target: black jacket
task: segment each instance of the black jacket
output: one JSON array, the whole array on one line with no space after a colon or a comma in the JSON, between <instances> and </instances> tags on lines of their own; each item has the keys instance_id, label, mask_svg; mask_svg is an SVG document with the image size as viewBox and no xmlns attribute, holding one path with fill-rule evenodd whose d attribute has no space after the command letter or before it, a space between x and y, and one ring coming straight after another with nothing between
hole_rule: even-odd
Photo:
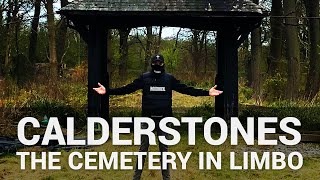
<instances>
[{"instance_id":1,"label":"black jacket","mask_svg":"<svg viewBox=\"0 0 320 180\"><path fill-rule=\"evenodd\" d=\"M125 86L119 88L111 89L108 91L110 95L122 95L131 93L137 90L141 89L143 90L142 103L142 115L145 116L159 115L166 116L172 116L172 90L174 90L181 93L190 95L195 96L208 96L210 91L200 89L196 89L188 86L182 83L178 80L172 75L167 73L163 73L159 75L149 72L142 75L131 83Z\"/></svg>"}]
</instances>

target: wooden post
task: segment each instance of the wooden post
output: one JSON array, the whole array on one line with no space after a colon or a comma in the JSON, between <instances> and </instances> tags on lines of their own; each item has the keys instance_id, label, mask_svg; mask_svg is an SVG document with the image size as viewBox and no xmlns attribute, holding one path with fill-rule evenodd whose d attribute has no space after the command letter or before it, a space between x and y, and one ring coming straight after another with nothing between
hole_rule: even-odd
<instances>
[{"instance_id":1,"label":"wooden post","mask_svg":"<svg viewBox=\"0 0 320 180\"><path fill-rule=\"evenodd\" d=\"M215 97L215 115L219 117L223 118L228 122L230 121L230 117L238 117L238 59L237 32L235 31L223 29L217 32L217 72L216 79L217 89L225 91L220 95Z\"/></svg>"},{"instance_id":2,"label":"wooden post","mask_svg":"<svg viewBox=\"0 0 320 180\"><path fill-rule=\"evenodd\" d=\"M96 23L89 25L88 53L88 112L87 116L99 116L107 119L109 110L109 101L108 94L102 96L96 93L93 89L94 87L98 87L98 82L102 83L107 89L108 85L107 62L107 32L105 27Z\"/></svg>"},{"instance_id":3,"label":"wooden post","mask_svg":"<svg viewBox=\"0 0 320 180\"><path fill-rule=\"evenodd\" d=\"M109 89L109 83L108 64L108 59L107 57L109 52L108 51L109 48L107 47L108 45L108 29L104 29L103 31L102 40L103 45L101 48L101 50L103 53L102 63L100 68L102 73L100 75L101 84L103 84L106 88L107 89ZM107 90L106 94L101 98L101 117L109 121L109 94L108 90Z\"/></svg>"}]
</instances>

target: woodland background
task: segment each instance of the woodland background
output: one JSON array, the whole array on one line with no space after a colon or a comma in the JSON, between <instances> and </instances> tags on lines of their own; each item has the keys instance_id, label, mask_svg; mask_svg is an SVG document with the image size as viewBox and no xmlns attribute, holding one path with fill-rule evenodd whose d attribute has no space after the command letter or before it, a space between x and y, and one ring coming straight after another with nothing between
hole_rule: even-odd
<instances>
[{"instance_id":1,"label":"woodland background","mask_svg":"<svg viewBox=\"0 0 320 180\"><path fill-rule=\"evenodd\" d=\"M68 0L0 0L0 141L16 142L17 124L20 119L27 116L36 117L44 126L48 116L58 117L62 126L66 128L66 117L71 116L76 118L76 137L86 137L87 79L87 46L77 32L67 27L66 19L57 14L58 7L68 5ZM248 117L276 117L280 119L291 116L298 118L301 122L301 131L320 131L320 99L319 95L320 77L320 35L319 0L253 0L271 14L264 18L261 27L253 31L239 49L239 119L244 120ZM166 62L166 70L188 85L206 89L214 85L216 66L216 32L191 29L177 29L176 33L169 37L164 33L168 27L140 27L131 29L112 29L106 35L108 39L108 59L111 87L119 87L128 83L149 69L149 57L158 52L164 55ZM319 144L301 143L295 146L257 146L247 146L242 140L238 146L231 146L229 140L220 146L207 145L201 135L203 131L200 125L197 129L196 142L202 146L188 146L186 126L178 130L182 135L179 145L169 147L172 152L186 152L191 151L196 154L201 151L222 152L223 159L227 159L231 151L241 154L245 151L276 151L287 152L298 151L304 155L304 165L302 169L295 171L287 168L281 171L261 170L229 171L228 163L224 164L222 170L198 170L197 159L191 157L187 170L172 170L172 179L320 179ZM134 171L92 171L84 170L74 171L69 168L64 168L60 171L44 170L19 170L20 159L14 155L16 146L11 151L1 152L1 148L7 149L6 144L0 148L0 179L30 179L34 178L50 180L55 179L107 179L130 179ZM173 110L177 118L184 116L208 118L214 116L214 97L192 97L173 92ZM129 95L110 97L110 117L140 116L142 92L138 91ZM138 151L138 146L115 146L109 141L103 145L86 149L63 150L61 162L63 167L67 167L68 155L73 151L99 151L109 153L123 151ZM142 179L161 179L161 172L154 170L145 170ZM26 135L44 134L45 128L26 127ZM35 147L24 147L18 151L37 152L49 151L47 147L33 146ZM125 139L133 139L133 134L125 134ZM149 151L158 151L158 146L151 146ZM213 132L213 137L218 138L219 134ZM26 167L31 167L29 161Z\"/></svg>"},{"instance_id":2,"label":"woodland background","mask_svg":"<svg viewBox=\"0 0 320 180\"><path fill-rule=\"evenodd\" d=\"M86 110L87 76L87 46L77 32L67 27L67 21L64 17L57 14L58 7L66 6L69 2L65 0L0 0L0 106L2 110L2 124L14 124L21 117L31 115L41 118L45 115L65 116L72 115L84 119ZM248 38L239 49L239 83L240 115L268 115L275 116L275 111L269 108L282 109L279 116L301 116L307 123L319 123L318 117L320 100L319 96L320 80L320 35L319 0L254 0L254 2L261 5L270 15L263 19L261 27L252 31ZM160 53L164 55L166 62L166 71L173 74L187 84L200 88L208 88L214 85L214 81L216 66L216 32L191 29L179 29L175 35L164 37L163 30L171 27L157 27L153 26L128 29L112 29L106 35L110 41L108 45L108 61L111 87L118 87L129 83L140 74L148 70L150 56L156 53ZM175 92L176 99L174 106L183 108L175 112L212 116L214 98L200 98L186 97ZM119 97L111 97L110 103L111 113L118 113L123 110L119 115L134 114L139 112L141 91L131 95ZM284 107L293 107L293 110L284 109ZM313 124L309 127L317 128Z\"/></svg>"}]
</instances>

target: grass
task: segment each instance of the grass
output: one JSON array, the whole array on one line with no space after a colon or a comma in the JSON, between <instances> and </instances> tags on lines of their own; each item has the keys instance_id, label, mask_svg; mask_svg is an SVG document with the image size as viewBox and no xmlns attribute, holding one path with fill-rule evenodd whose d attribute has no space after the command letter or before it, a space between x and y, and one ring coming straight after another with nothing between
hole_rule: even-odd
<instances>
[{"instance_id":1,"label":"grass","mask_svg":"<svg viewBox=\"0 0 320 180\"><path fill-rule=\"evenodd\" d=\"M319 131L320 124L320 120L319 116L320 112L320 107L319 103L310 103L303 101L292 102L288 101L279 101L271 103L265 101L264 105L259 106L251 103L239 104L239 116L240 120L244 120L248 117L278 117L280 121L282 118L289 117L295 117L300 120L302 125L301 129L308 130ZM173 110L175 117L179 118L182 116L189 116L193 117L197 116L201 116L207 119L214 116L214 97L196 97L185 95L175 92L173 92ZM132 94L121 96L112 96L110 99L110 117L117 116L140 116L141 100L142 92L137 92Z\"/></svg>"},{"instance_id":2,"label":"grass","mask_svg":"<svg viewBox=\"0 0 320 180\"><path fill-rule=\"evenodd\" d=\"M7 83L5 87L0 87L5 89L4 94L0 95L0 107L3 111L0 115L1 121L0 135L11 136L16 136L14 125L22 118L28 116L35 117L41 121L45 115L49 116L55 116L62 120L61 124L65 124L64 117L71 116L77 120L76 126L81 129L86 123L86 116L87 90L86 83L69 80L62 80L53 89L49 85L42 81L31 83L30 87L19 89L12 83ZM256 105L252 99L248 99L251 94L251 90L240 85L239 94L240 103L239 108L239 114L240 120L250 116L256 117L263 116L275 116L282 118L289 116L294 116L301 120L303 129L308 130L319 130L320 124L320 119L318 116L320 113L320 105L319 100L310 102L306 101L291 101L281 100L269 102L265 101L261 105ZM214 116L214 97L194 97L181 94L177 92L173 92L173 109L175 117L188 116L200 116L207 118ZM132 94L121 96L110 96L110 117L117 116L140 116L142 91L138 91ZM202 83L196 86L208 89L207 84Z\"/></svg>"},{"instance_id":3,"label":"grass","mask_svg":"<svg viewBox=\"0 0 320 180\"><path fill-rule=\"evenodd\" d=\"M242 141L239 146L231 146L228 139L223 145L217 146L212 146L206 143L200 132L196 140L196 146L189 146L187 143L187 135L184 133L179 144L169 148L169 152L192 152L186 170L181 170L181 163L178 163L178 170L172 170L171 173L172 179L182 180L203 179L320 179L320 173L319 169L320 165L320 157L305 157L303 167L299 170L292 170L288 168L281 170L230 170L229 165L229 152L233 151L240 155L241 153L246 146ZM0 179L31 179L35 178L40 179L117 179L131 179L133 175L134 170L89 170L81 169L76 171L72 170L68 167L68 157L71 152L62 151L61 162L62 170L30 170L30 159L27 160L27 170L20 170L20 160L16 157L12 155L8 155L0 158ZM222 170L217 170L214 168L210 170L199 170L198 165L198 158L197 154L200 152L222 152ZM105 152L109 154L112 152L119 152L123 151L132 152L138 151L138 146L113 146L109 140L106 144L89 149L83 150L73 150L83 153L87 151ZM143 172L142 179L161 179L161 174L159 170L149 170L145 169ZM44 149L29 148L20 151L33 151L38 152ZM254 148L267 151L269 147L254 146ZM149 151L158 151L158 146L151 146ZM123 136L124 139L129 139L133 138L132 134ZM240 161L242 157L236 156L237 160ZM136 161L134 157L132 161Z\"/></svg>"},{"instance_id":4,"label":"grass","mask_svg":"<svg viewBox=\"0 0 320 180\"><path fill-rule=\"evenodd\" d=\"M2 112L1 122L0 135L11 136L16 136L16 127L12 126L22 117L29 116L33 116L41 119L45 115L52 115L64 118L68 112L70 116L74 116L82 122L85 117L86 97L86 85L83 83L71 82L61 82L54 90L58 93L48 92L48 87L44 84L34 84L28 89L18 89L11 85L14 88L8 88L4 91L5 95L1 96L0 103L0 107L6 109ZM182 136L182 140L178 145L170 147L170 151L175 152L193 152L188 162L187 170L183 170L178 166L178 170L172 170L172 179L239 179L320 179L320 157L305 157L302 169L296 171L288 169L280 170L230 170L228 160L223 162L223 166L222 170L198 170L197 153L202 151L207 152L216 152L221 151L224 158L228 158L230 151L235 151L241 154L247 148L243 143L237 146L231 146L229 141L220 146L209 146L200 135L201 129L197 135L197 146L187 146L187 137L184 130L181 130ZM82 169L77 171L70 170L67 164L69 152L62 151L61 164L63 168L59 170L22 170L19 169L20 160L14 155L10 154L0 157L0 179L44 179L48 180L63 179L131 179L133 174L133 170L99 170L95 171ZM239 117L240 119L251 116L276 116L280 118L290 116L298 117L302 121L303 128L311 130L319 130L320 124L319 116L320 112L319 102L314 102L310 103L305 101L289 102L281 100L273 102L263 102L261 106L256 106L253 100L249 98L252 93L250 89L240 88L240 93L239 97L241 103ZM177 119L181 116L203 116L205 119L214 116L214 98L210 97L194 97L173 92L173 110ZM141 90L132 94L123 96L114 96L110 97L110 116L140 116L141 100ZM109 141L104 145L84 150L76 150L81 152L90 151L100 151L108 153L126 151L133 152L138 151L139 146L112 146ZM161 175L160 171L154 170L144 170L142 179L161 179ZM34 151L36 152L45 151L47 150L33 147L20 150L21 151ZM256 146L254 148L265 151L270 151L270 147ZM158 146L151 146L149 151L158 151ZM131 140L132 134L124 137Z\"/></svg>"}]
</instances>

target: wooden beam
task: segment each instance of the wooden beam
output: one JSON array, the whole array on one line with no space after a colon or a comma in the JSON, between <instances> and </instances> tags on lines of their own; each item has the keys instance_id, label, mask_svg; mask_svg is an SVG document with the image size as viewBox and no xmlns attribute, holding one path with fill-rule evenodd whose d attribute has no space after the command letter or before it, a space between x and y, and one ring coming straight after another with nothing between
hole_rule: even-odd
<instances>
[{"instance_id":1,"label":"wooden beam","mask_svg":"<svg viewBox=\"0 0 320 180\"><path fill-rule=\"evenodd\" d=\"M109 100L108 95L102 96L96 93L93 89L93 87L98 87L98 82L108 87L107 62L107 39L106 28L98 23L94 23L89 25L88 52L88 116L99 116L104 118L108 117Z\"/></svg>"},{"instance_id":2,"label":"wooden beam","mask_svg":"<svg viewBox=\"0 0 320 180\"><path fill-rule=\"evenodd\" d=\"M238 50L238 42L237 40L239 36L236 30L223 29L217 31L217 67L216 84L218 85L217 89L225 91L220 95L215 97L215 115L224 118L228 122L230 121L230 117L238 117Z\"/></svg>"}]
</instances>

